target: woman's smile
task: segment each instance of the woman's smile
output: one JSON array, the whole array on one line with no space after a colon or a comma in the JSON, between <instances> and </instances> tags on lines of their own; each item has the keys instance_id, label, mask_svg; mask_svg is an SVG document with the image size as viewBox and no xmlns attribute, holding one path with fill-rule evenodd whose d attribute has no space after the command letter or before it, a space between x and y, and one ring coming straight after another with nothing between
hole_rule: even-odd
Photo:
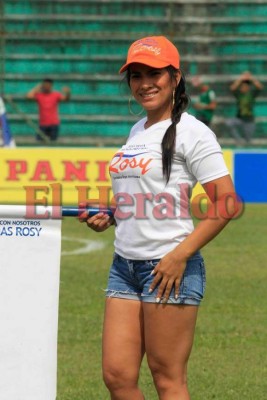
<instances>
[{"instance_id":1,"label":"woman's smile","mask_svg":"<svg viewBox=\"0 0 267 400\"><path fill-rule=\"evenodd\" d=\"M155 122L158 120L166 119L170 116L173 103L173 92L177 85L177 81L172 79L167 69L163 68L157 69L143 64L135 63L131 65L130 74L130 88L135 99L147 112L148 120Z\"/></svg>"},{"instance_id":2,"label":"woman's smile","mask_svg":"<svg viewBox=\"0 0 267 400\"><path fill-rule=\"evenodd\" d=\"M144 100L150 100L155 98L155 97L159 92L158 90L154 90L152 91L142 92L138 95Z\"/></svg>"}]
</instances>

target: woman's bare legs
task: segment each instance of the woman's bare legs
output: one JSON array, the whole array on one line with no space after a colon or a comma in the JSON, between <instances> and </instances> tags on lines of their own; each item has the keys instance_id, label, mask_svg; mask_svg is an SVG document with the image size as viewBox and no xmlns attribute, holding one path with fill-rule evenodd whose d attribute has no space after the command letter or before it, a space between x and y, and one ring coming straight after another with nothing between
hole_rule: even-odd
<instances>
[{"instance_id":1,"label":"woman's bare legs","mask_svg":"<svg viewBox=\"0 0 267 400\"><path fill-rule=\"evenodd\" d=\"M187 363L192 348L198 307L194 306L187 306L167 305L148 303L142 303L138 301L113 298L107 298L106 305L103 338L103 370L104 380L113 400L144 400L144 396L138 387L139 372L145 348L147 355L148 362L160 400L189 400L190 398L187 386Z\"/></svg>"},{"instance_id":2,"label":"woman's bare legs","mask_svg":"<svg viewBox=\"0 0 267 400\"><path fill-rule=\"evenodd\" d=\"M139 301L114 298L111 297L106 300L105 316L103 334L103 373L104 381L111 394L111 400L144 400L144 396L138 387L138 382L139 372L144 352L143 317L142 303Z\"/></svg>"},{"instance_id":3,"label":"woman's bare legs","mask_svg":"<svg viewBox=\"0 0 267 400\"><path fill-rule=\"evenodd\" d=\"M166 305L149 303L143 303L144 319L145 345L148 362L160 400L189 400L190 398L187 386L187 363L192 348L196 321L198 308L197 306Z\"/></svg>"}]
</instances>

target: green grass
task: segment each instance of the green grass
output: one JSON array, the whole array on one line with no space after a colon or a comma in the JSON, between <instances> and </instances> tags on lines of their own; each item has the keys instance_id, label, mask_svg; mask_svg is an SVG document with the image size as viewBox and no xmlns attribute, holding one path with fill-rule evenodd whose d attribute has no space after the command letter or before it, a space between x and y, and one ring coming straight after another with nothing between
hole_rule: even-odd
<instances>
[{"instance_id":1,"label":"green grass","mask_svg":"<svg viewBox=\"0 0 267 400\"><path fill-rule=\"evenodd\" d=\"M201 306L197 325L195 341L189 365L189 386L192 400L265 400L267 396L267 374L266 351L267 328L266 263L266 235L267 205L247 205L243 216L238 220L233 222L211 243L202 252L205 258L207 270L207 286L205 299ZM59 329L58 364L58 400L108 400L109 396L102 382L101 371L101 332L103 316L104 298L102 289L106 286L108 271L113 250L113 228L102 234L96 234L74 219L69 218L63 221L63 236L103 241L106 249L82 255L62 256ZM144 360L141 375L140 383L147 400L156 400L157 396L153 387L150 373ZM69 251L81 246L78 242L63 241L63 251Z\"/></svg>"}]
</instances>

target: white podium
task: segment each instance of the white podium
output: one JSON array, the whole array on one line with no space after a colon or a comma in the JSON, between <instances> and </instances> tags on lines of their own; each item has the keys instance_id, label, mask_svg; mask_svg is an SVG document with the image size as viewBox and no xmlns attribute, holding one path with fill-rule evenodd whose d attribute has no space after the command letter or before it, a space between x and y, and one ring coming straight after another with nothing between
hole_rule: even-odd
<instances>
[{"instance_id":1,"label":"white podium","mask_svg":"<svg viewBox=\"0 0 267 400\"><path fill-rule=\"evenodd\" d=\"M43 219L35 220L25 220L26 206L0 206L0 400L56 400L57 352L58 310L61 242L61 220Z\"/></svg>"}]
</instances>

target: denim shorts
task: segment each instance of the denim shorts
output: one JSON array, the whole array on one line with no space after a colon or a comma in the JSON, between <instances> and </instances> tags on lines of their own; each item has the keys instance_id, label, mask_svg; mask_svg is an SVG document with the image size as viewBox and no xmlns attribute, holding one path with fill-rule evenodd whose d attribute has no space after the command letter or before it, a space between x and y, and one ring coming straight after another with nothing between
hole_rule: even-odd
<instances>
[{"instance_id":1,"label":"denim shorts","mask_svg":"<svg viewBox=\"0 0 267 400\"><path fill-rule=\"evenodd\" d=\"M152 293L149 293L149 289L154 277L150 274L160 260L159 259L147 260L132 260L126 259L114 252L112 267L111 267L105 296L110 297L138 300L144 302L156 303L157 291L157 286ZM200 253L198 252L188 260L180 285L178 298L175 299L174 287L171 292L168 303L173 304L199 305L203 297L206 283L206 277L204 261Z\"/></svg>"}]
</instances>

